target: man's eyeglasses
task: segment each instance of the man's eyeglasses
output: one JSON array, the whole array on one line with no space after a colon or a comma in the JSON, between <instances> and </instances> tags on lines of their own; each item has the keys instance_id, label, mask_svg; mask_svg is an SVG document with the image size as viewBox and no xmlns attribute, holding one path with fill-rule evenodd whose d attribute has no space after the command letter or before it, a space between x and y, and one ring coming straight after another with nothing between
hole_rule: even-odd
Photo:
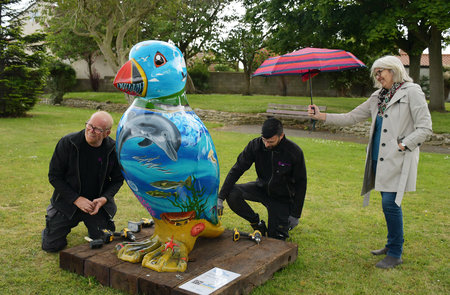
<instances>
[{"instance_id":1,"label":"man's eyeglasses","mask_svg":"<svg viewBox=\"0 0 450 295\"><path fill-rule=\"evenodd\" d=\"M375 77L377 77L381 76L381 73L386 69L380 69L376 71L375 72Z\"/></svg>"},{"instance_id":2,"label":"man's eyeglasses","mask_svg":"<svg viewBox=\"0 0 450 295\"><path fill-rule=\"evenodd\" d=\"M96 127L91 124L87 122L86 121L85 125L88 130L94 132L96 134L101 134L106 131L110 129L108 129L104 130L100 128Z\"/></svg>"}]
</instances>

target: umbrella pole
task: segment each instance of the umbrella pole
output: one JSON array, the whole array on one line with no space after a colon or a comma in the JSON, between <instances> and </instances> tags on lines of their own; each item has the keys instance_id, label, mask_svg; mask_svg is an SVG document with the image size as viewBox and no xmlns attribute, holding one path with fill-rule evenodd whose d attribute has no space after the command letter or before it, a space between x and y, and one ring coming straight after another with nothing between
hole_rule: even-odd
<instances>
[{"instance_id":1,"label":"umbrella pole","mask_svg":"<svg viewBox=\"0 0 450 295\"><path fill-rule=\"evenodd\" d=\"M309 69L309 77L310 91L310 95L311 105L313 104L312 93L312 84L311 77L312 79L311 75L311 71Z\"/></svg>"},{"instance_id":2,"label":"umbrella pole","mask_svg":"<svg viewBox=\"0 0 450 295\"><path fill-rule=\"evenodd\" d=\"M312 83L311 70L308 71L309 75L310 92L310 95L311 105L313 104L312 93ZM316 120L312 119L311 118L311 122L312 126L311 131L314 131L315 129ZM315 114L315 109L314 112Z\"/></svg>"}]
</instances>

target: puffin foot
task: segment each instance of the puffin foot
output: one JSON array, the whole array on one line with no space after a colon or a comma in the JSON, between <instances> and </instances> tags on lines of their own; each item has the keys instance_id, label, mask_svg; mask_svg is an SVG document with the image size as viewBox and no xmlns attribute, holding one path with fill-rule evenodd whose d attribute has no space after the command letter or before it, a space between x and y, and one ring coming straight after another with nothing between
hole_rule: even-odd
<instances>
[{"instance_id":1,"label":"puffin foot","mask_svg":"<svg viewBox=\"0 0 450 295\"><path fill-rule=\"evenodd\" d=\"M153 251L161 246L161 242L158 239L152 238L137 242L126 242L116 245L117 256L119 259L133 263L141 262L146 254Z\"/></svg>"},{"instance_id":2,"label":"puffin foot","mask_svg":"<svg viewBox=\"0 0 450 295\"><path fill-rule=\"evenodd\" d=\"M170 241L160 245L161 246L145 255L144 259L142 261L142 266L159 272L183 272L187 269L188 253L187 249L183 242L175 241L174 242L173 237Z\"/></svg>"}]
</instances>

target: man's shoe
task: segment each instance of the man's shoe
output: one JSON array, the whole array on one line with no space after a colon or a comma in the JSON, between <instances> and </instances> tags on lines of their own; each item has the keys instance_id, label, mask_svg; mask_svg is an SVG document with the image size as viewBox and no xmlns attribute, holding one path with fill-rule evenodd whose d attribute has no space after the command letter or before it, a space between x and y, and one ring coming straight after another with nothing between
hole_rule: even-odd
<instances>
[{"instance_id":1,"label":"man's shoe","mask_svg":"<svg viewBox=\"0 0 450 295\"><path fill-rule=\"evenodd\" d=\"M261 220L257 223L251 223L251 227L255 230L259 230L261 232L262 236L266 237L267 235L267 231L268 231L265 223L264 220Z\"/></svg>"},{"instance_id":2,"label":"man's shoe","mask_svg":"<svg viewBox=\"0 0 450 295\"><path fill-rule=\"evenodd\" d=\"M374 255L386 255L388 251L388 248L384 247L384 248L377 250L373 250L370 252Z\"/></svg>"},{"instance_id":3,"label":"man's shoe","mask_svg":"<svg viewBox=\"0 0 450 295\"><path fill-rule=\"evenodd\" d=\"M397 258L387 255L383 260L379 261L376 265L377 268L388 269L396 267L398 265L402 264L403 262L401 258Z\"/></svg>"}]
</instances>

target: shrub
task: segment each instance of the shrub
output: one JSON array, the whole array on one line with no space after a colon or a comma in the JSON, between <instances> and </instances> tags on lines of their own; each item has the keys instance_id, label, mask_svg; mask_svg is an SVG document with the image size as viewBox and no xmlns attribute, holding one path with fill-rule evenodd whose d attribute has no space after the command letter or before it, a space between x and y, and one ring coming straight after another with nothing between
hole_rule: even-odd
<instances>
[{"instance_id":1,"label":"shrub","mask_svg":"<svg viewBox=\"0 0 450 295\"><path fill-rule=\"evenodd\" d=\"M76 83L76 74L74 69L69 65L57 60L55 60L49 64L49 73L47 85L51 93L50 98L52 104L59 104L63 101L63 97L65 93L69 91Z\"/></svg>"},{"instance_id":2,"label":"shrub","mask_svg":"<svg viewBox=\"0 0 450 295\"><path fill-rule=\"evenodd\" d=\"M209 87L209 77L210 73L209 72L208 67L206 64L198 62L199 63L194 63L188 70L188 72L197 90L204 91L208 89Z\"/></svg>"},{"instance_id":3,"label":"shrub","mask_svg":"<svg viewBox=\"0 0 450 295\"><path fill-rule=\"evenodd\" d=\"M427 100L430 98L430 92L429 77L424 75L420 77L420 83L419 83L424 93Z\"/></svg>"},{"instance_id":4,"label":"shrub","mask_svg":"<svg viewBox=\"0 0 450 295\"><path fill-rule=\"evenodd\" d=\"M233 69L230 65L226 64L217 64L215 65L214 66L214 70L218 72L234 71L233 70Z\"/></svg>"},{"instance_id":5,"label":"shrub","mask_svg":"<svg viewBox=\"0 0 450 295\"><path fill-rule=\"evenodd\" d=\"M42 93L43 80L41 76L45 75L43 69L35 69L22 65L12 65L5 68L5 69L0 75L0 117L17 117L24 116L26 112L33 108L38 100L38 95Z\"/></svg>"},{"instance_id":6,"label":"shrub","mask_svg":"<svg viewBox=\"0 0 450 295\"><path fill-rule=\"evenodd\" d=\"M45 49L41 42L45 36L39 33L23 36L21 27L22 25L20 15L21 11L12 5L19 1L2 1L0 5L1 14L0 21L1 28L0 29L0 117L15 117L24 116L26 112L32 108L38 100L38 96L42 91L46 75L46 68L43 66L45 61Z\"/></svg>"}]
</instances>

